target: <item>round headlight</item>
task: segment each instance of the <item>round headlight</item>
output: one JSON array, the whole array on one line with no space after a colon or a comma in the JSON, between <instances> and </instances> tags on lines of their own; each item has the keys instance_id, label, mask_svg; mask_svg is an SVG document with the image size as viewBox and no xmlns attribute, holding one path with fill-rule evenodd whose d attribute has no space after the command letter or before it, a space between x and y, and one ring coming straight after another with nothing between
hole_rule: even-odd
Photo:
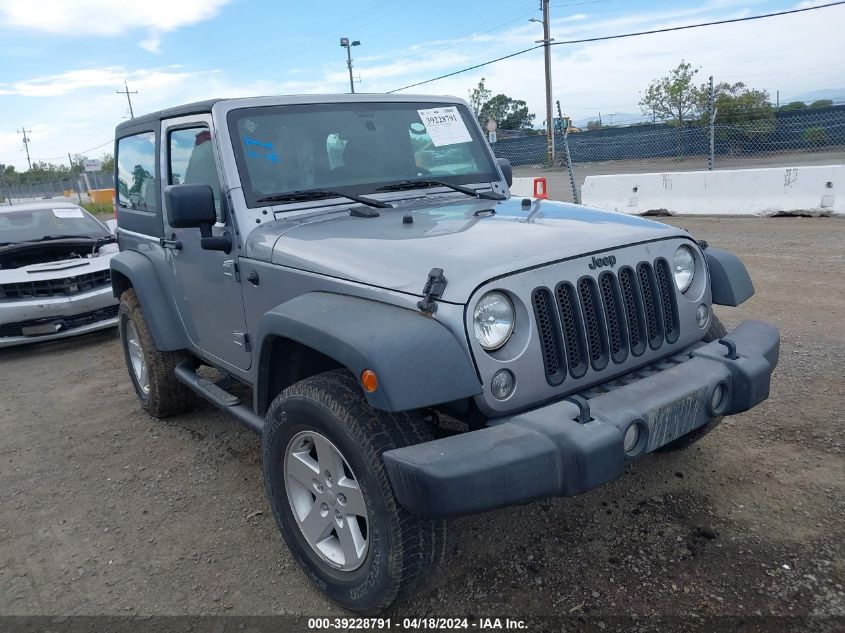
<instances>
[{"instance_id":1,"label":"round headlight","mask_svg":"<svg viewBox=\"0 0 845 633\"><path fill-rule=\"evenodd\" d=\"M503 346L509 338L513 330L514 324L514 309L511 301L503 292L493 291L483 296L476 305L473 315L474 334L479 344L487 351L493 351Z\"/></svg>"},{"instance_id":2,"label":"round headlight","mask_svg":"<svg viewBox=\"0 0 845 633\"><path fill-rule=\"evenodd\" d=\"M681 292L685 292L690 286L694 277L695 267L695 260L693 252L689 246L681 246L675 251L673 265L673 275L677 287Z\"/></svg>"}]
</instances>

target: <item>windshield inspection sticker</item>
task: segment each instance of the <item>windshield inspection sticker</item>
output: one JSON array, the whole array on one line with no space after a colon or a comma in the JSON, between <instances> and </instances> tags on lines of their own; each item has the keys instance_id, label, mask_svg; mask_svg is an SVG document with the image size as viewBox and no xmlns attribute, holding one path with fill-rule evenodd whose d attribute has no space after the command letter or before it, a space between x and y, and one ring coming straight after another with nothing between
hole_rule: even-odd
<instances>
[{"instance_id":1,"label":"windshield inspection sticker","mask_svg":"<svg viewBox=\"0 0 845 633\"><path fill-rule=\"evenodd\" d=\"M447 107L418 110L421 121L425 126L433 145L437 147L462 143L471 142L472 138L456 106Z\"/></svg>"},{"instance_id":2,"label":"windshield inspection sticker","mask_svg":"<svg viewBox=\"0 0 845 633\"><path fill-rule=\"evenodd\" d=\"M81 209L69 208L53 208L52 211L55 217L60 219L71 218L84 218L83 212Z\"/></svg>"}]
</instances>

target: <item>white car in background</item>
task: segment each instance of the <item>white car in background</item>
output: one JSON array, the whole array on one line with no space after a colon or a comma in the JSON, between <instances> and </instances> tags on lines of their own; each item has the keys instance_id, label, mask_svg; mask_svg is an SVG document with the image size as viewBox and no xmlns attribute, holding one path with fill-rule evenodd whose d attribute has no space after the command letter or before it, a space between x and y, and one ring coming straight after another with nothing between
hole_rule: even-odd
<instances>
[{"instance_id":1,"label":"white car in background","mask_svg":"<svg viewBox=\"0 0 845 633\"><path fill-rule=\"evenodd\" d=\"M110 222L104 224L80 207L71 203L46 201L0 208L0 348L40 341L62 338L117 326L118 303L112 294L110 260L119 250Z\"/></svg>"}]
</instances>

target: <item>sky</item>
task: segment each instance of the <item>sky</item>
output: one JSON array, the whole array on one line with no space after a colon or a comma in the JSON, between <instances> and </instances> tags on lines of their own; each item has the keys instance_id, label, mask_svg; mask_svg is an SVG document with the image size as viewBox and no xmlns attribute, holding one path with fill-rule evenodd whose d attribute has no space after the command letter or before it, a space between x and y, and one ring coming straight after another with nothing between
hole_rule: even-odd
<instances>
[{"instance_id":1,"label":"sky","mask_svg":"<svg viewBox=\"0 0 845 633\"><path fill-rule=\"evenodd\" d=\"M338 45L341 36L362 42L352 49L357 92L385 92L530 47L542 36L542 25L528 20L541 17L538 0L313 0L309 2L271 0L0 0L0 162L25 170L27 164L19 129L29 129L31 158L67 164L67 153L98 157L111 150L114 126L130 117L125 96L117 93L127 81L136 115L206 98L302 93L333 93L349 91L345 50ZM552 47L552 93L564 112L577 120L602 116L603 122L625 123L640 115L638 101L651 80L664 75L683 59L697 67L703 83L711 73L716 81L743 82L782 100L822 89L845 89L845 4L840 6L762 20L623 39ZM820 4L830 0L551 0L551 35L557 42L755 15ZM541 125L544 118L543 52L537 51L415 88L410 93L466 96L483 76L492 91L525 100Z\"/></svg>"}]
</instances>

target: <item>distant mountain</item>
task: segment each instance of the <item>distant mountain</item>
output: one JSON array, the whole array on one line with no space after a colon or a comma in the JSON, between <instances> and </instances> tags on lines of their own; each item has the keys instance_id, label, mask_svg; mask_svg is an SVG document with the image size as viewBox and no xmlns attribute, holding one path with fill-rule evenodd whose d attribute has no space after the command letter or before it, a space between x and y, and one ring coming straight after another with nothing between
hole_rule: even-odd
<instances>
[{"instance_id":1,"label":"distant mountain","mask_svg":"<svg viewBox=\"0 0 845 633\"><path fill-rule=\"evenodd\" d=\"M781 105L796 101L801 101L808 104L818 100L830 99L836 104L845 103L845 88L837 89L821 89L812 91L789 97L781 97L780 102Z\"/></svg>"},{"instance_id":2,"label":"distant mountain","mask_svg":"<svg viewBox=\"0 0 845 633\"><path fill-rule=\"evenodd\" d=\"M602 112L601 119L603 125L611 125L615 126L622 125L628 125L648 120L642 113L626 113L622 112L613 114L611 117L609 113ZM597 112L597 115L573 119L573 126L586 129L588 122L600 119Z\"/></svg>"}]
</instances>

